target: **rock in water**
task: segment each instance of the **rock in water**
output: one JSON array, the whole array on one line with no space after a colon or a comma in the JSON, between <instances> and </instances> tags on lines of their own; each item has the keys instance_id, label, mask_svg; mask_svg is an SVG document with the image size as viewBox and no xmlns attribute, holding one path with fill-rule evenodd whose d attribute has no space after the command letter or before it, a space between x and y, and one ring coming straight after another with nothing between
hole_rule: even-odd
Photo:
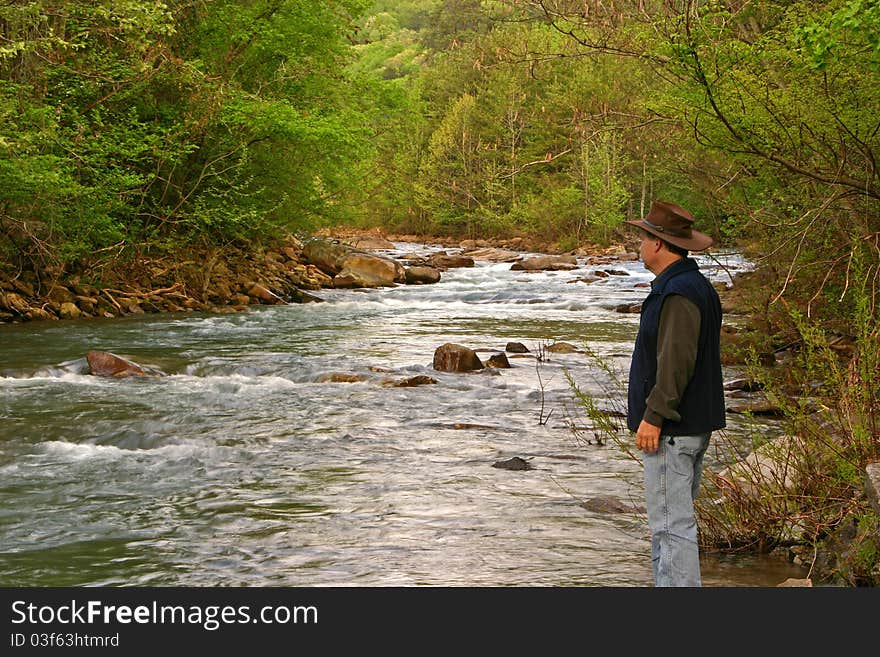
<instances>
[{"instance_id":1,"label":"rock in water","mask_svg":"<svg viewBox=\"0 0 880 657\"><path fill-rule=\"evenodd\" d=\"M116 355L109 352L95 351L89 351L86 356L89 367L89 373L96 376L116 377L119 378L131 376L155 376L159 374L154 371L149 371L138 364Z\"/></svg>"},{"instance_id":2,"label":"rock in water","mask_svg":"<svg viewBox=\"0 0 880 657\"><path fill-rule=\"evenodd\" d=\"M464 372L483 369L485 367L474 350L461 345L450 343L446 343L435 350L433 361L433 366L435 370L449 372Z\"/></svg>"},{"instance_id":3,"label":"rock in water","mask_svg":"<svg viewBox=\"0 0 880 657\"><path fill-rule=\"evenodd\" d=\"M533 469L530 463L521 457L515 456L509 459L493 463L492 467L511 470L529 470Z\"/></svg>"}]
</instances>

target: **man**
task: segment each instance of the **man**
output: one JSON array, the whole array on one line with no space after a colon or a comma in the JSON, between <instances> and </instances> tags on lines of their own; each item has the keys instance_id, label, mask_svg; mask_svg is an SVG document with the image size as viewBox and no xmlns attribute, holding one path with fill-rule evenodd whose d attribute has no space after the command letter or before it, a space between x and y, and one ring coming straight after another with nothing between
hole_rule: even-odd
<instances>
[{"instance_id":1,"label":"man","mask_svg":"<svg viewBox=\"0 0 880 657\"><path fill-rule=\"evenodd\" d=\"M636 446L644 452L644 476L647 513L652 542L652 565L656 586L702 586L694 500L699 488L703 459L712 431L725 427L725 409L720 354L721 309L718 294L688 255L690 251L702 251L713 244L712 238L693 229L694 216L674 203L655 201L645 219L626 222L642 230L640 256L646 268L655 275L649 295L644 301L630 369L628 387L628 428L636 434Z\"/></svg>"}]
</instances>

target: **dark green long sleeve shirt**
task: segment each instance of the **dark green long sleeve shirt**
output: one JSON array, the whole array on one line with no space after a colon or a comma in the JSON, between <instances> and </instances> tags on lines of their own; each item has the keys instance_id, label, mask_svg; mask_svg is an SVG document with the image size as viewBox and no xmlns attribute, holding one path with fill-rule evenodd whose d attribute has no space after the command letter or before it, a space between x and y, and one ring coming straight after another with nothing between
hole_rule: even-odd
<instances>
[{"instance_id":1,"label":"dark green long sleeve shirt","mask_svg":"<svg viewBox=\"0 0 880 657\"><path fill-rule=\"evenodd\" d=\"M650 424L662 427L664 419L678 421L682 418L677 411L678 404L694 372L697 354L701 319L699 310L695 303L680 295L674 293L665 299L661 311L658 330L657 351L657 369L656 382L647 399L647 406L643 419Z\"/></svg>"}]
</instances>

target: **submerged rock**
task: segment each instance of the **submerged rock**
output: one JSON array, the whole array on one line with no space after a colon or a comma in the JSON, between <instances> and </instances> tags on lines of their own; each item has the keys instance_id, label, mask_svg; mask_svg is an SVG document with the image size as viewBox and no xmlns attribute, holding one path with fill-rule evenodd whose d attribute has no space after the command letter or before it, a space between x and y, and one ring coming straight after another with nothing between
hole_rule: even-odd
<instances>
[{"instance_id":1,"label":"submerged rock","mask_svg":"<svg viewBox=\"0 0 880 657\"><path fill-rule=\"evenodd\" d=\"M545 349L550 352L559 353L575 353L579 351L575 346L570 343L566 342L556 342L546 346Z\"/></svg>"},{"instance_id":2,"label":"submerged rock","mask_svg":"<svg viewBox=\"0 0 880 657\"><path fill-rule=\"evenodd\" d=\"M362 374L339 372L333 372L320 375L315 379L316 382L321 383L356 383L366 381L368 377Z\"/></svg>"},{"instance_id":3,"label":"submerged rock","mask_svg":"<svg viewBox=\"0 0 880 657\"><path fill-rule=\"evenodd\" d=\"M132 376L161 376L165 374L155 369L142 366L134 362L112 353L100 351L89 351L86 356L90 375L120 378Z\"/></svg>"},{"instance_id":4,"label":"submerged rock","mask_svg":"<svg viewBox=\"0 0 880 657\"><path fill-rule=\"evenodd\" d=\"M645 513L645 507L633 505L622 501L617 498L610 496L599 496L584 501L581 506L592 512L606 514L629 513Z\"/></svg>"},{"instance_id":5,"label":"submerged rock","mask_svg":"<svg viewBox=\"0 0 880 657\"><path fill-rule=\"evenodd\" d=\"M422 385L427 385L436 384L438 380L426 375L418 375L400 380L387 380L381 384L385 387L414 387Z\"/></svg>"},{"instance_id":6,"label":"submerged rock","mask_svg":"<svg viewBox=\"0 0 880 657\"><path fill-rule=\"evenodd\" d=\"M518 456L515 456L509 459L495 462L491 467L510 470L530 470L534 468L528 461Z\"/></svg>"}]
</instances>

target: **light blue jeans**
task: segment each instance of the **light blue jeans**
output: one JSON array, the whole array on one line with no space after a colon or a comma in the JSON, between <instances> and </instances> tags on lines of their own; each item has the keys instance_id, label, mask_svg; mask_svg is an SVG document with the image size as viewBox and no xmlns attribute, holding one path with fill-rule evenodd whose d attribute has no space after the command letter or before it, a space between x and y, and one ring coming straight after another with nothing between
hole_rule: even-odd
<instances>
[{"instance_id":1,"label":"light blue jeans","mask_svg":"<svg viewBox=\"0 0 880 657\"><path fill-rule=\"evenodd\" d=\"M652 566L656 587L698 587L702 585L701 579L694 500L699 489L704 455L708 446L710 433L700 435L680 436L661 436L658 451L644 454L644 478L647 514L652 543Z\"/></svg>"}]
</instances>

